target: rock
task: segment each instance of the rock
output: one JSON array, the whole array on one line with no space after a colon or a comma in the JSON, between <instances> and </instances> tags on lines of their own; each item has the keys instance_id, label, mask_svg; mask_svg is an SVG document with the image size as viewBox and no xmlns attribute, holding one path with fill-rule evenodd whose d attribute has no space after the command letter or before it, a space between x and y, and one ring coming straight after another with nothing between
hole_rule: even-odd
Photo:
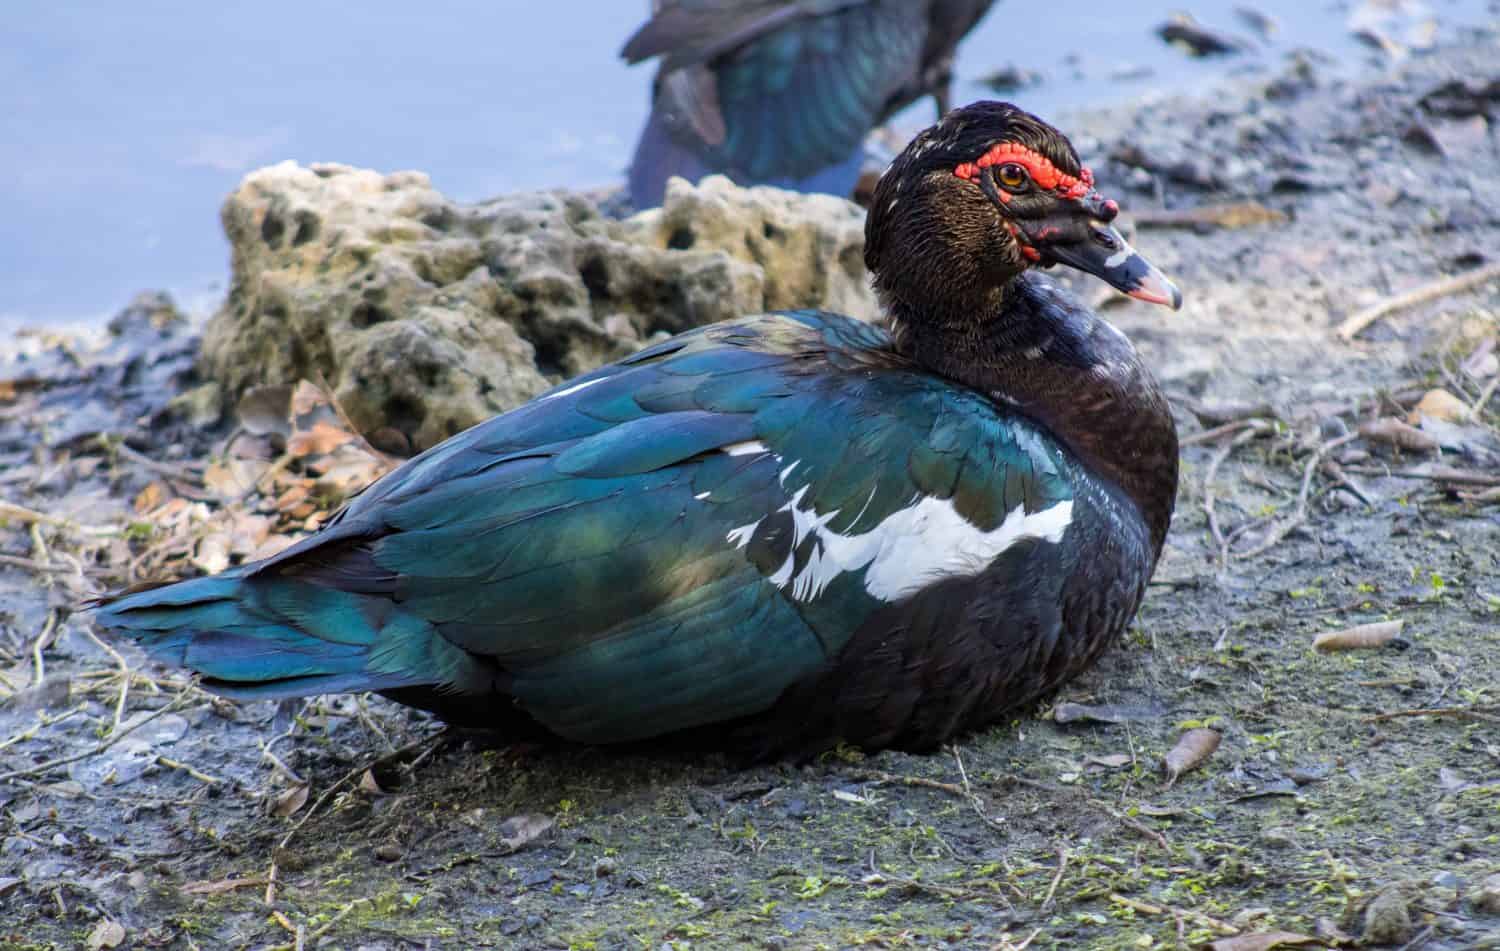
<instances>
[{"instance_id":1,"label":"rock","mask_svg":"<svg viewBox=\"0 0 1500 951\"><path fill-rule=\"evenodd\" d=\"M200 370L233 402L252 386L324 378L351 419L367 432L390 426L419 450L534 396L562 379L632 352L653 336L762 310L817 306L871 319L878 310L863 267L863 213L851 203L823 195L800 195L767 188L741 189L723 178L669 183L664 206L623 221L609 219L585 196L558 191L514 194L467 206L446 199L419 172L379 173L338 165L303 166L287 162L251 173L225 203L221 218L232 248L233 280L228 298L205 330Z\"/></svg>"},{"instance_id":2,"label":"rock","mask_svg":"<svg viewBox=\"0 0 1500 951\"><path fill-rule=\"evenodd\" d=\"M1427 92L1418 100L1421 108L1431 114L1460 119L1478 116L1489 116L1500 113L1500 76L1488 80L1456 79L1446 81Z\"/></svg>"},{"instance_id":3,"label":"rock","mask_svg":"<svg viewBox=\"0 0 1500 951\"><path fill-rule=\"evenodd\" d=\"M1401 888L1390 888L1379 892L1365 908L1362 940L1367 944L1381 945L1400 944L1409 939L1412 929L1412 923L1406 899Z\"/></svg>"},{"instance_id":4,"label":"rock","mask_svg":"<svg viewBox=\"0 0 1500 951\"><path fill-rule=\"evenodd\" d=\"M1038 85L1044 80L1040 73L1012 64L1007 64L979 78L978 81L996 93L1008 93Z\"/></svg>"},{"instance_id":5,"label":"rock","mask_svg":"<svg viewBox=\"0 0 1500 951\"><path fill-rule=\"evenodd\" d=\"M1482 913L1488 915L1500 915L1500 872L1488 876L1474 892L1472 898L1475 908Z\"/></svg>"},{"instance_id":6,"label":"rock","mask_svg":"<svg viewBox=\"0 0 1500 951\"><path fill-rule=\"evenodd\" d=\"M209 428L217 424L222 416L224 405L222 389L217 382L212 381L187 390L175 396L167 403L166 411L197 428Z\"/></svg>"},{"instance_id":7,"label":"rock","mask_svg":"<svg viewBox=\"0 0 1500 951\"><path fill-rule=\"evenodd\" d=\"M383 862L393 862L398 861L404 856L404 851L397 843L387 842L379 845L375 848L374 853L375 857Z\"/></svg>"},{"instance_id":8,"label":"rock","mask_svg":"<svg viewBox=\"0 0 1500 951\"><path fill-rule=\"evenodd\" d=\"M1195 57L1232 54L1244 51L1247 45L1239 39L1228 34L1210 29L1197 22L1190 14L1176 13L1166 22L1156 28L1157 35L1163 40Z\"/></svg>"}]
</instances>

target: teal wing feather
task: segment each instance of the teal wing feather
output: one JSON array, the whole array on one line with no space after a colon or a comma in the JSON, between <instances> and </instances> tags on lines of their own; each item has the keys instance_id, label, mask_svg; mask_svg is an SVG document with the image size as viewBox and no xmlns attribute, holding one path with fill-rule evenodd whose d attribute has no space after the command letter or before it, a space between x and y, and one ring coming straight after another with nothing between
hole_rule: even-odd
<instances>
[{"instance_id":1,"label":"teal wing feather","mask_svg":"<svg viewBox=\"0 0 1500 951\"><path fill-rule=\"evenodd\" d=\"M663 5L626 45L621 54L630 62L661 56L657 110L670 115L671 136L696 154L704 170L722 171L744 184L764 182L821 182L817 175L854 168L865 134L882 121L896 91L917 81L929 28L929 5L909 0L754 0L678 0ZM667 78L686 76L691 70L695 80L683 84Z\"/></svg>"},{"instance_id":2,"label":"teal wing feather","mask_svg":"<svg viewBox=\"0 0 1500 951\"><path fill-rule=\"evenodd\" d=\"M865 134L884 118L883 111L894 91L917 74L928 27L925 5L907 0L876 0L797 20L723 56L716 66L719 105L727 136L716 152L724 166L751 181L805 177L822 168L844 162L861 147Z\"/></svg>"},{"instance_id":3,"label":"teal wing feather","mask_svg":"<svg viewBox=\"0 0 1500 951\"><path fill-rule=\"evenodd\" d=\"M324 531L265 562L221 576L125 597L101 611L105 625L137 635L159 656L202 669L216 688L252 697L426 684L460 694L506 696L543 726L571 740L611 742L643 738L763 711L792 684L819 671L888 597L869 582L870 556L850 557L844 549L871 551L883 525L925 497L943 500L980 530L991 531L1017 506L1037 512L1070 497L1069 463L1053 444L974 394L902 365L878 329L830 314L796 313L758 317L690 332L590 374L429 450L358 496Z\"/></svg>"}]
</instances>

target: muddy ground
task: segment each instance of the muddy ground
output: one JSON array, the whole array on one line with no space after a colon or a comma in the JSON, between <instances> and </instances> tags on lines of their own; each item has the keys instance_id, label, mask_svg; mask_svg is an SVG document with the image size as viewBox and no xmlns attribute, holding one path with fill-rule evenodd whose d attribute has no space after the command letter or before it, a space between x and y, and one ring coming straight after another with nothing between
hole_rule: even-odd
<instances>
[{"instance_id":1,"label":"muddy ground","mask_svg":"<svg viewBox=\"0 0 1500 951\"><path fill-rule=\"evenodd\" d=\"M1355 83L1326 78L1317 62L1294 63L1273 83L1073 119L1085 155L1141 221L1137 245L1178 279L1189 299L1181 315L1113 301L1106 313L1139 343L1172 392L1186 445L1177 518L1148 601L1123 644L1053 700L932 756L840 750L815 762L743 769L714 758L490 747L379 699L329 698L286 708L213 702L179 675L92 641L77 600L123 580L154 532L137 518L138 494L161 479L189 494L226 430L196 412L192 387L190 331L152 327L149 306L123 327L105 361L34 339L31 380L0 391L0 496L6 503L0 603L0 948L336 948L1036 948L1271 947L1242 936L1283 931L1343 944L1439 949L1500 947L1500 610L1500 514L1495 349L1500 281L1471 279L1500 259L1500 149L1486 116L1499 114L1497 37L1490 33ZM1480 417L1426 422L1404 450L1359 424L1402 417L1431 389L1445 389ZM1388 619L1405 622L1398 638L1380 649L1315 653L1317 634ZM1205 726L1223 736L1216 753L1169 785L1161 759L1186 730ZM1343 340L1337 326L1372 305L1461 274L1471 285L1440 287ZM1236 227L1170 229L1172 209L1256 201ZM1474 93L1427 94L1458 78Z\"/></svg>"}]
</instances>

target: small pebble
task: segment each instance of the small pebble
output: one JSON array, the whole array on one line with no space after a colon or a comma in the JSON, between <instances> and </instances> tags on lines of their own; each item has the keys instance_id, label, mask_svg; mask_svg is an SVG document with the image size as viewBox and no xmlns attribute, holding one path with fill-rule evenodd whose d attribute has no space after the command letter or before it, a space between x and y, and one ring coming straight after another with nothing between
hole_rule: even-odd
<instances>
[{"instance_id":1,"label":"small pebble","mask_svg":"<svg viewBox=\"0 0 1500 951\"><path fill-rule=\"evenodd\" d=\"M1281 827L1271 827L1263 830L1260 834L1261 841L1269 846L1280 848L1292 846L1295 842L1295 838L1291 830Z\"/></svg>"},{"instance_id":2,"label":"small pebble","mask_svg":"<svg viewBox=\"0 0 1500 951\"><path fill-rule=\"evenodd\" d=\"M1399 889L1386 889L1374 897L1365 909L1363 939L1366 944L1382 945L1403 943L1411 937L1412 923L1406 902Z\"/></svg>"},{"instance_id":3,"label":"small pebble","mask_svg":"<svg viewBox=\"0 0 1500 951\"><path fill-rule=\"evenodd\" d=\"M376 847L374 851L375 857L382 861L394 862L400 859L403 855L403 851L396 843L385 843Z\"/></svg>"},{"instance_id":4,"label":"small pebble","mask_svg":"<svg viewBox=\"0 0 1500 951\"><path fill-rule=\"evenodd\" d=\"M1477 891L1474 901L1476 908L1482 913L1492 915L1500 915L1500 872L1487 877Z\"/></svg>"}]
</instances>

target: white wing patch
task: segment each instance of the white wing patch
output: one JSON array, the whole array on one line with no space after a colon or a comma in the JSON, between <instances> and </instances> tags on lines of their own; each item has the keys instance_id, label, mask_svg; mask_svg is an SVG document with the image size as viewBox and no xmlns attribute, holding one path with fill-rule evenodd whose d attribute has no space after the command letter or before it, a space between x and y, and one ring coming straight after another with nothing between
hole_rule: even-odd
<instances>
[{"instance_id":1,"label":"white wing patch","mask_svg":"<svg viewBox=\"0 0 1500 951\"><path fill-rule=\"evenodd\" d=\"M763 443L757 440L751 440L723 446L721 451L730 456L737 456L768 453L768 449Z\"/></svg>"},{"instance_id":2,"label":"white wing patch","mask_svg":"<svg viewBox=\"0 0 1500 951\"><path fill-rule=\"evenodd\" d=\"M824 514L800 507L808 488L804 485L781 511L790 511L794 525L792 552L768 580L784 590L790 584L792 598L802 601L817 599L841 573L865 570L864 587L870 595L887 603L903 599L942 577L972 577L983 571L998 555L1022 539L1040 539L1054 544L1060 542L1071 520L1073 503L1071 499L1031 514L1018 504L994 530L984 531L960 515L950 500L921 496L867 532L845 535L827 527L839 510ZM759 521L729 531L726 540L740 549L747 546L759 525ZM794 573L796 550L809 535L817 537L803 570Z\"/></svg>"},{"instance_id":3,"label":"white wing patch","mask_svg":"<svg viewBox=\"0 0 1500 951\"><path fill-rule=\"evenodd\" d=\"M538 401L543 401L560 398L580 391L594 385L604 382L607 377L599 377L594 379L588 380L569 386L550 394L541 397Z\"/></svg>"}]
</instances>

